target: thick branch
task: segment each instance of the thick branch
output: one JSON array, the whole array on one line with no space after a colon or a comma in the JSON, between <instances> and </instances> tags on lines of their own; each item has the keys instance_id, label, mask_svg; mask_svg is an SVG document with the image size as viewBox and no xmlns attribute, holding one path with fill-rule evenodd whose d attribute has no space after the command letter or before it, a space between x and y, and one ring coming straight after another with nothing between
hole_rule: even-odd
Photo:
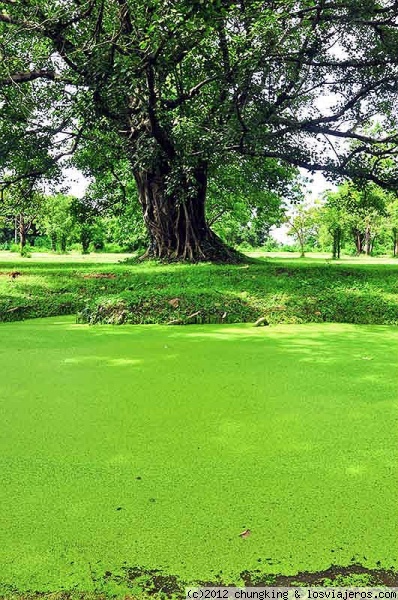
<instances>
[{"instance_id":1,"label":"thick branch","mask_svg":"<svg viewBox=\"0 0 398 600\"><path fill-rule=\"evenodd\" d=\"M46 70L32 70L34 71L11 74L6 78L0 79L0 85L4 86L23 83L33 81L37 79L45 79L53 81L61 81L67 83L72 83L57 75L54 71Z\"/></svg>"},{"instance_id":2,"label":"thick branch","mask_svg":"<svg viewBox=\"0 0 398 600\"><path fill-rule=\"evenodd\" d=\"M331 163L325 163L323 164L303 158L286 154L282 152L264 151L258 151L245 148L243 149L238 145L228 147L228 150L235 151L241 154L249 156L258 157L273 158L294 166L305 169L311 172L321 171L350 178L366 179L372 181L381 187L386 188L393 189L397 188L398 183L395 177L390 181L380 178L374 173L364 168L363 169L356 167L351 169L346 166L338 165Z\"/></svg>"},{"instance_id":3,"label":"thick branch","mask_svg":"<svg viewBox=\"0 0 398 600\"><path fill-rule=\"evenodd\" d=\"M175 155L175 149L165 131L161 126L159 122L156 110L157 106L157 96L155 88L155 76L153 67L149 66L146 70L149 97L148 104L148 113L152 134L166 154L169 158L173 159Z\"/></svg>"},{"instance_id":4,"label":"thick branch","mask_svg":"<svg viewBox=\"0 0 398 600\"><path fill-rule=\"evenodd\" d=\"M185 102L192 99L199 94L200 90L209 83L217 80L218 76L211 76L202 81L192 88L189 92L181 94L178 98L171 100L164 100L163 103L165 107L169 109L173 109L179 106Z\"/></svg>"}]
</instances>

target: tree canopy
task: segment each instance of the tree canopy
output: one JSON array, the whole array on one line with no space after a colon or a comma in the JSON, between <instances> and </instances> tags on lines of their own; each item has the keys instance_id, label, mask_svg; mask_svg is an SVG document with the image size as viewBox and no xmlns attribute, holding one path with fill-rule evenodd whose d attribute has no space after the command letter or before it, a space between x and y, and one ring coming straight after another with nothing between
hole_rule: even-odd
<instances>
[{"instance_id":1,"label":"tree canopy","mask_svg":"<svg viewBox=\"0 0 398 600\"><path fill-rule=\"evenodd\" d=\"M124 156L134 178L150 240L149 253L154 256L188 258L192 260L234 257L209 228L205 213L208 176L234 156L277 161L283 164L393 186L397 180L398 7L395 0L318 0L147 0L1 0L0 5L0 106L2 114L0 132L2 147L0 175L4 185L23 176L45 174L56 162L89 144L97 144L98 153ZM387 171L385 157L391 157Z\"/></svg>"}]
</instances>

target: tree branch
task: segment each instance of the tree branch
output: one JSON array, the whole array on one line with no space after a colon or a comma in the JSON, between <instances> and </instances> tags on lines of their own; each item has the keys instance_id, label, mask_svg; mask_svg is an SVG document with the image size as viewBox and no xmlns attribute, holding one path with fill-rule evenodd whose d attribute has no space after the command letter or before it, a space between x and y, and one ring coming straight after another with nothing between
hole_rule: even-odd
<instances>
[{"instance_id":1,"label":"tree branch","mask_svg":"<svg viewBox=\"0 0 398 600\"><path fill-rule=\"evenodd\" d=\"M226 150L233 151L248 156L256 157L273 158L283 162L306 170L312 172L321 171L336 175L347 177L351 179L355 178L368 180L372 181L381 187L391 189L398 189L398 182L395 176L390 180L382 179L367 169L355 167L351 169L345 166L339 165L332 163L321 163L305 159L297 156L289 155L283 152L269 151L258 151L246 148L242 149L238 144L233 146L229 146Z\"/></svg>"},{"instance_id":2,"label":"tree branch","mask_svg":"<svg viewBox=\"0 0 398 600\"><path fill-rule=\"evenodd\" d=\"M148 102L148 113L152 134L168 157L172 159L175 157L175 149L165 131L160 125L156 112L157 96L155 89L155 76L153 66L148 66L146 70L147 82L149 95Z\"/></svg>"},{"instance_id":3,"label":"tree branch","mask_svg":"<svg viewBox=\"0 0 398 600\"><path fill-rule=\"evenodd\" d=\"M4 86L18 84L33 81L37 79L44 79L54 81L61 81L70 84L74 83L60 76L54 71L47 70L43 70L33 70L33 71L11 74L6 78L0 79L0 86Z\"/></svg>"},{"instance_id":4,"label":"tree branch","mask_svg":"<svg viewBox=\"0 0 398 600\"><path fill-rule=\"evenodd\" d=\"M218 79L218 76L211 76L202 81L192 88L188 93L182 94L177 98L172 100L165 100L161 103L168 109L174 109L182 104L186 101L190 100L199 94L200 91L205 85Z\"/></svg>"}]
</instances>

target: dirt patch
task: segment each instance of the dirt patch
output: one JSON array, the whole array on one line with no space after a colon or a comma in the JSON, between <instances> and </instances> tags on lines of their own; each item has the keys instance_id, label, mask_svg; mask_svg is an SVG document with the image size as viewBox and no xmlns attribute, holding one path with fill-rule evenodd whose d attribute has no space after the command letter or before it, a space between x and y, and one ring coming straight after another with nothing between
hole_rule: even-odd
<instances>
[{"instance_id":1,"label":"dirt patch","mask_svg":"<svg viewBox=\"0 0 398 600\"><path fill-rule=\"evenodd\" d=\"M117 276L115 274L111 273L91 273L93 274L88 274L81 276L85 279L116 279Z\"/></svg>"},{"instance_id":2,"label":"dirt patch","mask_svg":"<svg viewBox=\"0 0 398 600\"><path fill-rule=\"evenodd\" d=\"M314 572L304 571L294 575L272 574L265 574L258 570L241 572L237 581L225 581L221 573L212 580L187 582L174 575L168 574L156 569L148 569L141 567L123 568L123 574L116 575L107 570L101 577L93 578L94 587L99 591L84 593L68 591L47 593L35 592L20 593L16 590L10 590L9 594L0 596L1 599L24 600L102 600L108 596L103 591L103 584L112 582L116 584L123 584L123 587L134 588L134 593L125 596L125 600L144 596L164 598L185 598L185 590L186 586L211 587L242 586L242 580L246 587L293 587L298 586L325 587L330 586L347 587L353 585L357 587L375 586L398 587L398 572L394 570L382 569L370 569L360 564L352 564L348 566L331 565L328 569Z\"/></svg>"},{"instance_id":3,"label":"dirt patch","mask_svg":"<svg viewBox=\"0 0 398 600\"><path fill-rule=\"evenodd\" d=\"M23 274L19 271L9 271L7 272L0 272L0 276L6 276L12 278L10 279L15 279Z\"/></svg>"},{"instance_id":4,"label":"dirt patch","mask_svg":"<svg viewBox=\"0 0 398 600\"><path fill-rule=\"evenodd\" d=\"M201 587L242 585L243 580L245 587L262 587L266 586L283 587L306 586L321 587L337 585L342 587L350 585L363 586L374 586L381 585L391 587L398 587L398 572L384 569L370 569L360 564L352 564L348 566L332 565L325 570L313 572L305 571L293 575L275 574L264 574L259 570L241 572L237 581L225 581L221 573L212 580L190 582L184 581L174 575L169 575L159 570L152 570L138 567L125 569L125 577L119 575L114 577L110 572L106 573L106 579L112 579L116 582L124 582L134 587L138 587L146 594L150 596L163 595L167 597L185 597L185 588L192 585Z\"/></svg>"},{"instance_id":5,"label":"dirt patch","mask_svg":"<svg viewBox=\"0 0 398 600\"><path fill-rule=\"evenodd\" d=\"M310 586L341 585L341 579L349 579L358 576L365 576L368 585L381 585L390 587L394 587L398 586L398 572L392 570L378 569L370 569L360 564L354 564L343 567L336 565L331 565L328 569L314 572L304 571L297 574L288 576L280 574L272 576L259 574L261 572L242 572L241 576L247 587L254 586L259 586L272 585L278 587L288 587L300 585Z\"/></svg>"}]
</instances>

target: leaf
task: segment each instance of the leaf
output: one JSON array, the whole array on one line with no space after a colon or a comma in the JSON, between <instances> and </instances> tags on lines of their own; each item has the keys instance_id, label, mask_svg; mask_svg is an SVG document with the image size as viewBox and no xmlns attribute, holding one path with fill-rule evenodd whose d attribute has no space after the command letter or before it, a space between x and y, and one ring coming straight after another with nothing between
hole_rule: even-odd
<instances>
[{"instance_id":1,"label":"leaf","mask_svg":"<svg viewBox=\"0 0 398 600\"><path fill-rule=\"evenodd\" d=\"M250 536L251 535L251 531L250 529L246 529L240 533L239 536L239 537L243 538L246 538Z\"/></svg>"}]
</instances>

